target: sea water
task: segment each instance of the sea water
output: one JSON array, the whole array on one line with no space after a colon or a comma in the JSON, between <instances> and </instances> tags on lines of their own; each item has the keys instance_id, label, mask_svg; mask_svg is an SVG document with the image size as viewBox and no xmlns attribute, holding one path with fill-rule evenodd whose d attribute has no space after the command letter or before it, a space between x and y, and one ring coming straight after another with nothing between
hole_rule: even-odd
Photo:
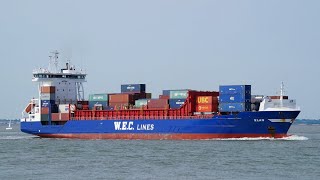
<instances>
[{"instance_id":1,"label":"sea water","mask_svg":"<svg viewBox=\"0 0 320 180\"><path fill-rule=\"evenodd\" d=\"M50 139L40 138L20 132L19 124L15 124L12 131L5 130L5 125L0 125L0 180L15 179L129 179L305 179L320 179L320 125L293 125L289 133L294 135L282 139L262 138L250 138L210 140L134 140L86 140L64 139Z\"/></svg>"}]
</instances>

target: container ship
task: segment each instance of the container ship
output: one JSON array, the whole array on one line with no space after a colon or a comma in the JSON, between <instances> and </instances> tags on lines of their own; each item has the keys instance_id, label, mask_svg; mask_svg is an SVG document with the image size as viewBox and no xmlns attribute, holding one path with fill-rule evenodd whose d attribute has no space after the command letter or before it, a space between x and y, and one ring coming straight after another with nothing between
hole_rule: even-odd
<instances>
[{"instance_id":1,"label":"container ship","mask_svg":"<svg viewBox=\"0 0 320 180\"><path fill-rule=\"evenodd\" d=\"M152 93L147 93L145 84L123 84L119 93L106 92L89 94L88 98L84 98L84 89L83 85L86 81L86 72L71 65L70 60L66 63L65 68L58 69L58 54L56 50L50 58L49 68L41 68L33 71L32 81L37 83L39 92L38 97L31 100L23 111L21 121L21 131L27 133L46 138L108 139L181 139L186 140L256 137L265 137L278 138L287 137L288 130L300 112L295 100L291 99L283 93L283 83L279 96L252 95L251 85L220 85L218 91L202 91L187 89L163 90L163 93L156 98L152 97Z\"/></svg>"}]
</instances>

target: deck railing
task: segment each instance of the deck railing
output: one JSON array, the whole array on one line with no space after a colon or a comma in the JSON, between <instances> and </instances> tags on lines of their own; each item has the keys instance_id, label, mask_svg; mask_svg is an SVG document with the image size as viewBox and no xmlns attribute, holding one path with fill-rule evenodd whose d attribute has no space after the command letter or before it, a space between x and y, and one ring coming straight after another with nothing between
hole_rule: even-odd
<instances>
[{"instance_id":1,"label":"deck railing","mask_svg":"<svg viewBox=\"0 0 320 180\"><path fill-rule=\"evenodd\" d=\"M69 119L74 120L171 120L188 119L210 119L214 116L212 115L204 115L202 116L126 116L108 117L72 117Z\"/></svg>"}]
</instances>

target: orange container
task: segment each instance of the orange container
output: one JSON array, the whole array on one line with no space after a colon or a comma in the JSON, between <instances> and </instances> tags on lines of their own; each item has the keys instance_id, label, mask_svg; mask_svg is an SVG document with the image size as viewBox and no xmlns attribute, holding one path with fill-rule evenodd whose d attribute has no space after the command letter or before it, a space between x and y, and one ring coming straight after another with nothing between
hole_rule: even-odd
<instances>
[{"instance_id":1,"label":"orange container","mask_svg":"<svg viewBox=\"0 0 320 180\"><path fill-rule=\"evenodd\" d=\"M212 104L212 96L198 96L197 99L197 104Z\"/></svg>"},{"instance_id":2,"label":"orange container","mask_svg":"<svg viewBox=\"0 0 320 180\"><path fill-rule=\"evenodd\" d=\"M55 93L55 86L42 86L41 89L41 93L51 93L49 94L54 93Z\"/></svg>"},{"instance_id":3,"label":"orange container","mask_svg":"<svg viewBox=\"0 0 320 180\"><path fill-rule=\"evenodd\" d=\"M197 102L195 103L200 104L214 104L218 103L218 98L213 96L198 96L197 98Z\"/></svg>"}]
</instances>

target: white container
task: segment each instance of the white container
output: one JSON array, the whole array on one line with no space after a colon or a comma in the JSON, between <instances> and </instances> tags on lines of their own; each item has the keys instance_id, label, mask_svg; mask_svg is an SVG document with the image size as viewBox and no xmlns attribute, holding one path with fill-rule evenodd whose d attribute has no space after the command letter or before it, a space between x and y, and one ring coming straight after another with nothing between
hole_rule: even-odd
<instances>
[{"instance_id":1,"label":"white container","mask_svg":"<svg viewBox=\"0 0 320 180\"><path fill-rule=\"evenodd\" d=\"M69 104L59 104L59 113L69 113Z\"/></svg>"}]
</instances>

